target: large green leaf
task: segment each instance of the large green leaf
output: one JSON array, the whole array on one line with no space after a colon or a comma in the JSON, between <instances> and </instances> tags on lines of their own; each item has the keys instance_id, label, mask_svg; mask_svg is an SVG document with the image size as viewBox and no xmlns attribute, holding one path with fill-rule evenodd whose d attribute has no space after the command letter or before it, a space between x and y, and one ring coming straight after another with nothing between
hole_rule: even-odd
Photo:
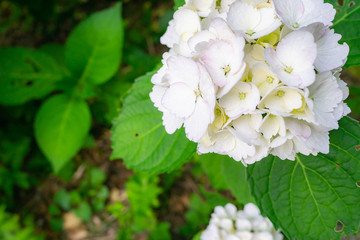
<instances>
[{"instance_id":1,"label":"large green leaf","mask_svg":"<svg viewBox=\"0 0 360 240\"><path fill-rule=\"evenodd\" d=\"M195 152L196 144L189 141L186 137L184 131L180 130L171 135L167 134L162 124L162 113L155 108L149 97L152 86L150 81L152 74L148 74L138 78L124 101L124 106L119 117L114 123L112 130L112 145L113 151L112 158L122 158L128 167L138 171L147 171L159 173L173 170L183 163Z\"/></svg>"},{"instance_id":2,"label":"large green leaf","mask_svg":"<svg viewBox=\"0 0 360 240\"><path fill-rule=\"evenodd\" d=\"M357 151L360 140L360 128L358 123L348 117L341 119L339 130L331 132L330 152L328 155L308 156L298 155L295 161L283 161L275 157L270 156L255 164L248 167L248 178L252 192L258 205L262 210L272 221L276 227L280 227L289 239L325 240L334 239L340 239L342 233L334 231L337 224L343 224L343 229L346 234L357 232L360 226L360 183L360 151Z\"/></svg>"},{"instance_id":3,"label":"large green leaf","mask_svg":"<svg viewBox=\"0 0 360 240\"><path fill-rule=\"evenodd\" d=\"M120 63L123 43L124 31L123 22L121 16L121 4L119 3L112 8L101 11L92 15L87 19L80 23L70 35L66 43L65 54L66 65L74 75L80 79L80 82L84 81L95 84L101 84L107 81L115 74L119 67Z\"/></svg>"},{"instance_id":4,"label":"large green leaf","mask_svg":"<svg viewBox=\"0 0 360 240\"><path fill-rule=\"evenodd\" d=\"M86 102L72 98L67 97L66 95L60 94L47 99L40 108L35 118L35 126L34 124L35 136L38 144L45 155L50 161L56 173L80 150L90 129L91 121L91 116L89 108Z\"/></svg>"},{"instance_id":5,"label":"large green leaf","mask_svg":"<svg viewBox=\"0 0 360 240\"><path fill-rule=\"evenodd\" d=\"M0 103L8 105L20 105L30 100L43 98L54 90L55 86L55 82L62 78L62 74L61 70L54 59L42 52L34 50L22 48L6 48L0 50Z\"/></svg>"},{"instance_id":6,"label":"large green leaf","mask_svg":"<svg viewBox=\"0 0 360 240\"><path fill-rule=\"evenodd\" d=\"M350 51L347 63L346 64L347 67L353 65L360 65L360 27L359 29L360 21L360 0L342 0L344 1L336 0L326 0L326 2L333 4L337 11L336 17L335 18L333 27L337 33L341 34L343 38L342 38L341 42L346 42L350 47Z\"/></svg>"}]
</instances>

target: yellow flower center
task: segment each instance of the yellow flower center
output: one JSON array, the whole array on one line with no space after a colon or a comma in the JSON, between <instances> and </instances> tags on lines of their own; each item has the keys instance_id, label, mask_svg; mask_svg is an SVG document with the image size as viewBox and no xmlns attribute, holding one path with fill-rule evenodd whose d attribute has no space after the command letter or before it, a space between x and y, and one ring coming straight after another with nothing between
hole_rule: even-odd
<instances>
[{"instance_id":1,"label":"yellow flower center","mask_svg":"<svg viewBox=\"0 0 360 240\"><path fill-rule=\"evenodd\" d=\"M251 36L256 33L252 30L248 30L246 33L247 35Z\"/></svg>"},{"instance_id":2,"label":"yellow flower center","mask_svg":"<svg viewBox=\"0 0 360 240\"><path fill-rule=\"evenodd\" d=\"M242 94L241 92L239 96L241 100L244 100L245 99L247 94L242 92Z\"/></svg>"},{"instance_id":3,"label":"yellow flower center","mask_svg":"<svg viewBox=\"0 0 360 240\"><path fill-rule=\"evenodd\" d=\"M267 76L266 81L271 84L273 83L274 79L273 77L269 76Z\"/></svg>"},{"instance_id":4,"label":"yellow flower center","mask_svg":"<svg viewBox=\"0 0 360 240\"><path fill-rule=\"evenodd\" d=\"M281 90L277 91L277 92L276 96L281 97L283 97L285 94L285 92Z\"/></svg>"},{"instance_id":5,"label":"yellow flower center","mask_svg":"<svg viewBox=\"0 0 360 240\"><path fill-rule=\"evenodd\" d=\"M292 73L293 69L292 67L287 67L283 70L286 70L284 71L290 74Z\"/></svg>"},{"instance_id":6,"label":"yellow flower center","mask_svg":"<svg viewBox=\"0 0 360 240\"><path fill-rule=\"evenodd\" d=\"M292 28L296 28L295 29L299 27L299 23L295 22L295 24L294 22L292 26L294 27Z\"/></svg>"},{"instance_id":7,"label":"yellow flower center","mask_svg":"<svg viewBox=\"0 0 360 240\"><path fill-rule=\"evenodd\" d=\"M223 68L225 76L229 75L228 74L231 70L230 66L228 65Z\"/></svg>"}]
</instances>

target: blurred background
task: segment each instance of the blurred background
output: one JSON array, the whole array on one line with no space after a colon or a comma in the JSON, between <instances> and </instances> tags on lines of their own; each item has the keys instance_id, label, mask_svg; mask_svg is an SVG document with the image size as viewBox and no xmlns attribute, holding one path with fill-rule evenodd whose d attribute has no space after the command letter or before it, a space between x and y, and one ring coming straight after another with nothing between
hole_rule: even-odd
<instances>
[{"instance_id":1,"label":"blurred background","mask_svg":"<svg viewBox=\"0 0 360 240\"><path fill-rule=\"evenodd\" d=\"M92 114L92 124L90 133L81 151L58 173L53 173L50 163L39 150L33 135L33 127L34 117L43 100L30 101L18 106L0 105L0 240L63 239L97 239L146 240L191 239L207 226L210 214L215 206L236 200L226 188L217 172L202 165L197 156L173 173L154 176L143 174L135 174L124 166L121 160L109 160L111 153L110 130L112 121L119 113L124 95L137 77L155 69L160 62L162 53L168 50L158 42L173 15L174 2L170 0L123 0L122 5L122 12L125 25L125 34L122 60L119 70L112 79L96 89L96 93L87 98ZM1 0L0 4L0 48L23 47L40 50L53 56L60 62L64 60L64 45L72 30L83 20L95 12L114 6L117 1L105 0ZM351 96L347 102L352 110L351 116L360 120L360 67L352 67L343 71L342 78L349 84Z\"/></svg>"}]
</instances>

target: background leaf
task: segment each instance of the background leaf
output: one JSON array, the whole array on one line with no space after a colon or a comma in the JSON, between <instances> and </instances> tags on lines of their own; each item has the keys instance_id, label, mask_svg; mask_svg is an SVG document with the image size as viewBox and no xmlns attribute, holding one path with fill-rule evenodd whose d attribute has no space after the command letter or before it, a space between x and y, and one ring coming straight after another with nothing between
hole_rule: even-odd
<instances>
[{"instance_id":1,"label":"background leaf","mask_svg":"<svg viewBox=\"0 0 360 240\"><path fill-rule=\"evenodd\" d=\"M226 156L221 155L212 153L209 154L199 155L199 162L206 175L210 182L211 186L218 190L226 190L229 188L225 179L224 172L222 171L222 167L223 163L226 159Z\"/></svg>"},{"instance_id":2,"label":"background leaf","mask_svg":"<svg viewBox=\"0 0 360 240\"><path fill-rule=\"evenodd\" d=\"M282 161L276 157L270 156L255 164L248 167L248 178L252 192L256 199L258 205L262 210L272 221L276 227L280 227L290 239L313 239L319 240L340 239L341 233L334 230L339 220L344 226L344 231L348 234L358 231L360 224L360 206L359 202L360 196L360 187L359 183L360 175L360 152L355 149L360 143L360 128L358 123L346 117L340 121L340 128L336 131L332 131L330 135L331 139L330 153L328 155L308 156L298 155L295 161Z\"/></svg>"},{"instance_id":3,"label":"background leaf","mask_svg":"<svg viewBox=\"0 0 360 240\"><path fill-rule=\"evenodd\" d=\"M55 172L59 171L80 149L90 129L91 121L91 116L89 108L86 102L72 98L69 98L65 95L60 94L47 99L40 108L35 118L35 137L41 149L45 155L50 161Z\"/></svg>"},{"instance_id":4,"label":"background leaf","mask_svg":"<svg viewBox=\"0 0 360 240\"><path fill-rule=\"evenodd\" d=\"M42 52L34 50L22 48L8 48L4 49L0 49L0 103L7 105L20 105L30 100L43 98L55 89L55 83L62 78L62 74L61 70L54 59Z\"/></svg>"},{"instance_id":5,"label":"background leaf","mask_svg":"<svg viewBox=\"0 0 360 240\"><path fill-rule=\"evenodd\" d=\"M232 194L236 198L239 203L245 204L251 202L256 202L250 194L250 191L246 177L246 169L242 163L238 162L228 156L212 153L199 156L199 161L210 182L212 186L218 190L230 190Z\"/></svg>"},{"instance_id":6,"label":"background leaf","mask_svg":"<svg viewBox=\"0 0 360 240\"><path fill-rule=\"evenodd\" d=\"M150 73L142 77L138 78L124 101L124 106L118 119L114 122L112 130L112 145L113 151L112 158L122 158L129 168L139 171L149 171L159 173L173 170L182 164L195 152L196 144L191 142L187 139L183 130L179 130L171 135L167 134L162 124L162 113L155 108L149 97L152 86L150 80L153 73Z\"/></svg>"},{"instance_id":7,"label":"background leaf","mask_svg":"<svg viewBox=\"0 0 360 240\"><path fill-rule=\"evenodd\" d=\"M65 51L65 58L67 66L74 75L80 79L80 82L84 81L95 84L101 84L107 81L115 74L119 67L121 58L121 52L123 44L124 32L124 28L121 16L121 4L119 3L112 8L101 11L92 15L77 26L67 40Z\"/></svg>"},{"instance_id":8,"label":"background leaf","mask_svg":"<svg viewBox=\"0 0 360 240\"><path fill-rule=\"evenodd\" d=\"M185 4L185 0L174 0L174 10L178 10L177 9Z\"/></svg>"},{"instance_id":9,"label":"background leaf","mask_svg":"<svg viewBox=\"0 0 360 240\"><path fill-rule=\"evenodd\" d=\"M337 0L326 0L326 2L331 3L336 8L337 12L332 28L334 28L336 33L343 35L341 41L345 42L349 45L350 49L350 54L349 52L348 60L345 66L346 67L353 65L360 65L360 30L359 26L360 22L360 0L345 0L341 1Z\"/></svg>"},{"instance_id":10,"label":"background leaf","mask_svg":"<svg viewBox=\"0 0 360 240\"><path fill-rule=\"evenodd\" d=\"M240 162L237 162L233 159L227 156L223 156L222 169L222 173L228 186L232 193L236 198L239 203L245 204L251 202L255 202L254 198L250 195L250 191L247 179L246 178L246 169L244 165Z\"/></svg>"}]
</instances>

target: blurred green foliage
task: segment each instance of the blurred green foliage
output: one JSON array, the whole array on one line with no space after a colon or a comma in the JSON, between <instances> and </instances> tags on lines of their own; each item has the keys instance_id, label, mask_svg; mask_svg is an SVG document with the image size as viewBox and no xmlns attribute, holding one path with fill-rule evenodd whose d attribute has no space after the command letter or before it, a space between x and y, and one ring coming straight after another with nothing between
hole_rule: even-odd
<instances>
[{"instance_id":1,"label":"blurred green foliage","mask_svg":"<svg viewBox=\"0 0 360 240\"><path fill-rule=\"evenodd\" d=\"M49 206L48 212L51 218L50 224L55 231L62 231L62 213L67 212L72 212L84 222L88 222L94 214L105 209L106 200L109 198L109 189L104 184L106 177L105 173L101 170L99 168L87 166L83 178L76 189L72 190L60 189L55 193L53 201Z\"/></svg>"},{"instance_id":2,"label":"blurred green foliage","mask_svg":"<svg viewBox=\"0 0 360 240\"><path fill-rule=\"evenodd\" d=\"M4 206L0 206L0 239L9 240L42 240L46 239L43 236L35 234L35 232L33 224L29 218L30 221L26 221L27 225L24 227L21 226L19 221L19 217L16 215L8 214L10 213L5 212L5 208Z\"/></svg>"}]
</instances>

